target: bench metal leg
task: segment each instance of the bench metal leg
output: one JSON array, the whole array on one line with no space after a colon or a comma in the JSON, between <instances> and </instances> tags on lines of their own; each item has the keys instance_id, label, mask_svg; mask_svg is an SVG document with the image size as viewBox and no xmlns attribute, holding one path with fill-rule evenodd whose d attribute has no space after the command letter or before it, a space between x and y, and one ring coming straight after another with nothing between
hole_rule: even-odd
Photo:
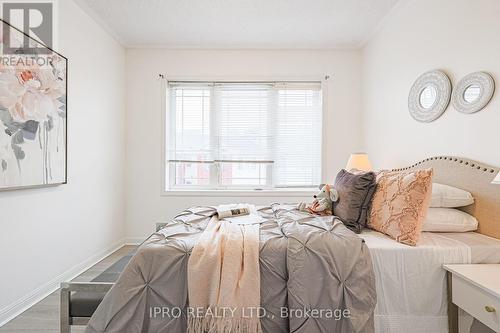
<instances>
[{"instance_id":1,"label":"bench metal leg","mask_svg":"<svg viewBox=\"0 0 500 333\"><path fill-rule=\"evenodd\" d=\"M60 291L60 333L71 333L71 328L70 324L69 311L70 291L69 290L65 288L61 288Z\"/></svg>"},{"instance_id":2,"label":"bench metal leg","mask_svg":"<svg viewBox=\"0 0 500 333\"><path fill-rule=\"evenodd\" d=\"M447 272L447 285L448 315L448 319L449 333L458 333L459 331L459 327L458 308L452 301L452 274L451 272Z\"/></svg>"},{"instance_id":3,"label":"bench metal leg","mask_svg":"<svg viewBox=\"0 0 500 333\"><path fill-rule=\"evenodd\" d=\"M71 326L76 325L87 325L90 318L84 317L70 317L70 296L72 292L106 293L113 287L114 283L104 282L62 282L60 290L60 333L71 333Z\"/></svg>"}]
</instances>

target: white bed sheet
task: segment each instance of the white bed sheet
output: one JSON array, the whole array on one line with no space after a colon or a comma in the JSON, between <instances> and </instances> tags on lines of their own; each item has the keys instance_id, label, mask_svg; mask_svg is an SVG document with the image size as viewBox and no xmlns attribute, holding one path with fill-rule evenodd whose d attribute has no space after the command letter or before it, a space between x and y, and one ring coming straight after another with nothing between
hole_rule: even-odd
<instances>
[{"instance_id":1,"label":"white bed sheet","mask_svg":"<svg viewBox=\"0 0 500 333\"><path fill-rule=\"evenodd\" d=\"M457 263L500 263L500 241L474 232L460 233L438 233L424 232L417 246L413 247L401 244L381 233L371 230L366 230L359 235L364 239L371 253L376 279L377 297L378 301L375 311L375 330L379 333L398 333L402 332L419 333L433 333L448 332L447 312L446 275L442 265Z\"/></svg>"}]
</instances>

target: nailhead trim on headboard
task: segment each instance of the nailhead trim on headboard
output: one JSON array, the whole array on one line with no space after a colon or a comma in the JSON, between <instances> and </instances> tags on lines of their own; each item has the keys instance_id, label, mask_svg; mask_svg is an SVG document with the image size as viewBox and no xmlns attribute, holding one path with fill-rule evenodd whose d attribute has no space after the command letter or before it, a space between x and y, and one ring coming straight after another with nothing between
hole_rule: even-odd
<instances>
[{"instance_id":1,"label":"nailhead trim on headboard","mask_svg":"<svg viewBox=\"0 0 500 333\"><path fill-rule=\"evenodd\" d=\"M392 169L392 171L405 171L410 170L414 168L423 163L435 160L446 160L471 167L484 172L494 173L499 171L491 167L487 166L483 166L476 162L472 162L472 161L457 157L449 156L437 156L435 157L431 157L416 163L408 167L395 169Z\"/></svg>"},{"instance_id":2,"label":"nailhead trim on headboard","mask_svg":"<svg viewBox=\"0 0 500 333\"><path fill-rule=\"evenodd\" d=\"M475 202L473 205L458 208L476 217L479 222L479 228L477 232L482 234L500 239L500 186L491 183L500 169L500 168L487 165L479 162L464 158L452 156L438 156L431 157L404 168L393 169L393 171L408 171L426 168L434 168L434 182L452 186L468 191L474 196Z\"/></svg>"}]
</instances>

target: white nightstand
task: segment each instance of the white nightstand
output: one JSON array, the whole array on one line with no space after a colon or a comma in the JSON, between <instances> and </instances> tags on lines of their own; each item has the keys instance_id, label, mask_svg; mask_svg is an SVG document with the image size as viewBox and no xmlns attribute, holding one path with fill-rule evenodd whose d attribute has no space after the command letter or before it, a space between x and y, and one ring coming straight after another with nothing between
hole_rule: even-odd
<instances>
[{"instance_id":1,"label":"white nightstand","mask_svg":"<svg viewBox=\"0 0 500 333\"><path fill-rule=\"evenodd\" d=\"M443 268L447 270L448 296L449 332L458 333L458 307L459 307L484 324L496 332L500 332L500 264L459 264L455 265L444 265Z\"/></svg>"}]
</instances>

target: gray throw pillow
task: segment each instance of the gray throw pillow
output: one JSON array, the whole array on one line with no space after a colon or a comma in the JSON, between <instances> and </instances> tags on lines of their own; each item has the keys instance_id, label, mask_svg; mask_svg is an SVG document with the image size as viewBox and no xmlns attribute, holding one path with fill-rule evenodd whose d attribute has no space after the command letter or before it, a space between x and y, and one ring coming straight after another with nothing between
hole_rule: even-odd
<instances>
[{"instance_id":1,"label":"gray throw pillow","mask_svg":"<svg viewBox=\"0 0 500 333\"><path fill-rule=\"evenodd\" d=\"M367 218L371 203L372 198L376 188L376 174L373 172L366 172L352 173L343 169L338 174L335 181L334 187L338 192L339 196L339 200L333 204L333 212L348 228L359 234L367 224Z\"/></svg>"}]
</instances>

